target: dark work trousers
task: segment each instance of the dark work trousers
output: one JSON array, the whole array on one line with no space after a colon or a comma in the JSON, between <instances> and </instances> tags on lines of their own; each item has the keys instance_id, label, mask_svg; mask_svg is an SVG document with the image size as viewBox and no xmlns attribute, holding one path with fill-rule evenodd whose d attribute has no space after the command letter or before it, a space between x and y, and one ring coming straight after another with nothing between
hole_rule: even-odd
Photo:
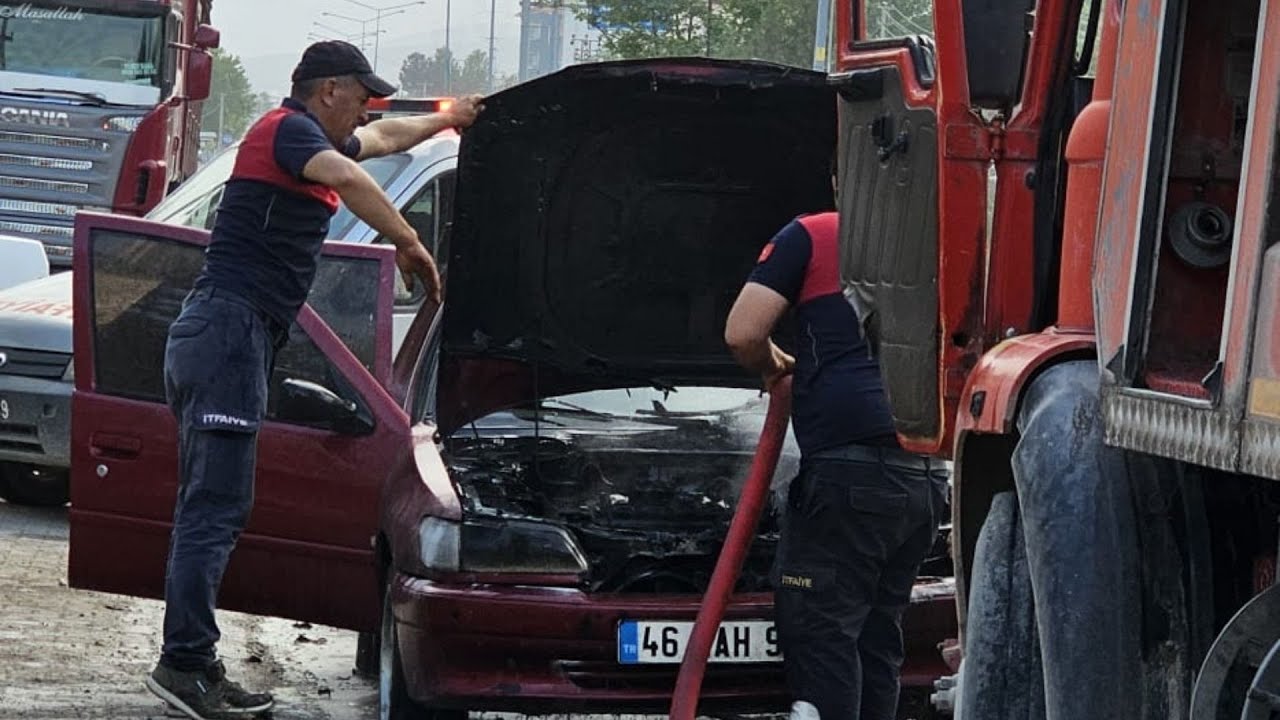
<instances>
[{"instance_id":1,"label":"dark work trousers","mask_svg":"<svg viewBox=\"0 0 1280 720\"><path fill-rule=\"evenodd\" d=\"M946 507L947 475L942 462L926 459L895 448L851 445L803 457L800 472L789 488L774 572L776 623L791 700L813 703L822 720L893 720L899 693L899 674L904 655L901 623L919 567L933 544Z\"/></svg>"},{"instance_id":2,"label":"dark work trousers","mask_svg":"<svg viewBox=\"0 0 1280 720\"><path fill-rule=\"evenodd\" d=\"M253 502L257 432L266 410L268 381L276 351L286 333L282 333L245 299L218 289L206 288L190 292L178 318L171 325L165 351L164 372L167 400L179 424L179 484L166 572L163 664L182 671L203 669L216 660L215 646L221 635L214 619L215 600L231 552L248 519Z\"/></svg>"}]
</instances>

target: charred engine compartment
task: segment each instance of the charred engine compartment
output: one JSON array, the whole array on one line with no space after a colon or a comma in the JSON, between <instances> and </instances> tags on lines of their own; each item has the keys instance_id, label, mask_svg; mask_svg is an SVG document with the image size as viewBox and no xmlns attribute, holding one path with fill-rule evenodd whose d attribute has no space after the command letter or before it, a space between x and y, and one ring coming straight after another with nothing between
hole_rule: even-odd
<instances>
[{"instance_id":1,"label":"charred engine compartment","mask_svg":"<svg viewBox=\"0 0 1280 720\"><path fill-rule=\"evenodd\" d=\"M752 459L751 451L717 448L690 433L668 430L636 435L602 435L580 434L487 437L460 432L448 441L446 462L469 517L531 519L555 523L569 530L581 547L590 565L585 583L589 591L632 593L701 593L706 589ZM737 592L769 591L768 575L778 536L776 518L768 512L763 516L737 586Z\"/></svg>"}]
</instances>

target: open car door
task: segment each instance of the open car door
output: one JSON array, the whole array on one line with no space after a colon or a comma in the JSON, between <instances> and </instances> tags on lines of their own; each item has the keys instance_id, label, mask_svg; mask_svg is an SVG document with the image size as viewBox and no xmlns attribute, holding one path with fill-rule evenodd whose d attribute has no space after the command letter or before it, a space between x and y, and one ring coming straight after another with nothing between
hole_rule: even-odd
<instances>
[{"instance_id":1,"label":"open car door","mask_svg":"<svg viewBox=\"0 0 1280 720\"><path fill-rule=\"evenodd\" d=\"M988 178L1002 151L973 105L1008 108L1019 80L1020 46L1006 58L993 56L992 35L1012 38L1011 43L1025 43L1024 15L1013 11L991 16L998 27L962 15L975 10L959 2L920 2L901 6L881 0L837 0L831 81L838 94L839 128L838 167L842 285L879 357L898 435L908 450L931 454L949 454L956 413L967 375L991 339L984 308L988 260L986 237ZM972 46L983 52L966 52L964 38L968 25L981 28ZM1004 0L988 4L997 11L1028 0Z\"/></svg>"},{"instance_id":2,"label":"open car door","mask_svg":"<svg viewBox=\"0 0 1280 720\"><path fill-rule=\"evenodd\" d=\"M390 338L395 267L391 248L328 243L313 290L277 360L270 387L267 417L259 434L255 507L220 588L219 607L365 630L375 629L379 608L371 539L376 529L379 492L384 479L409 446L407 417L387 391L391 371ZM69 577L73 587L161 598L177 480L177 426L165 402L162 369L167 330L202 265L207 232L122 217L82 214L77 217L74 292L76 388L72 403L72 493Z\"/></svg>"}]
</instances>

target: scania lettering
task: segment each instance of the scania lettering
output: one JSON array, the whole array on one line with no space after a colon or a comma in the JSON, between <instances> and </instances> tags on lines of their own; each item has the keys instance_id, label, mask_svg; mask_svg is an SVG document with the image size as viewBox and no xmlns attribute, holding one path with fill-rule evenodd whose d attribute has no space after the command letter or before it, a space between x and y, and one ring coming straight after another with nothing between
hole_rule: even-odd
<instances>
[{"instance_id":1,"label":"scania lettering","mask_svg":"<svg viewBox=\"0 0 1280 720\"><path fill-rule=\"evenodd\" d=\"M219 46L219 33L209 25L212 0L108 0L0 2L0 233L41 240L54 270L70 268L72 227L75 212L84 209L142 216L197 168L200 114L211 83L212 59L208 51Z\"/></svg>"}]
</instances>

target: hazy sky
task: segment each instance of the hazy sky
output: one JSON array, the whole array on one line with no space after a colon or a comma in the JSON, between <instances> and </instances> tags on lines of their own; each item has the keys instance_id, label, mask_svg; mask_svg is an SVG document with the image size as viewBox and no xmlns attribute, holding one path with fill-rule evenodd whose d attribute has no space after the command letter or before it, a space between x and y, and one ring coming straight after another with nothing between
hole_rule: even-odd
<instances>
[{"instance_id":1,"label":"hazy sky","mask_svg":"<svg viewBox=\"0 0 1280 720\"><path fill-rule=\"evenodd\" d=\"M212 20L222 34L222 48L241 57L255 90L284 95L288 88L290 71L310 39L309 32L336 38L340 33L315 27L314 21L358 36L362 26L350 21L321 15L325 11L357 19L372 18L376 13L360 5L385 8L403 4L405 0L267 0L214 0ZM430 54L445 44L446 0L426 0L425 4L408 6L401 14L384 14L378 56L378 72L396 84L402 59L415 50ZM457 0L452 0L451 44L455 56L464 56L475 49L488 49L491 0ZM519 18L520 0L492 0L496 10L496 61L499 74L514 74L518 68ZM367 25L370 61L375 60L372 45L374 22Z\"/></svg>"}]
</instances>

